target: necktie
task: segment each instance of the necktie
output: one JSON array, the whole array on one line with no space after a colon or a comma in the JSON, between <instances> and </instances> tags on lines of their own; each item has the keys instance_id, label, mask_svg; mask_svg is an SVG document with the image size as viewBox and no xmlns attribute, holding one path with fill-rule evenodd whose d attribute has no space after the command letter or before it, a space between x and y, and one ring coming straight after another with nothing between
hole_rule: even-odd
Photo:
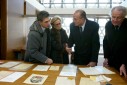
<instances>
[{"instance_id":1,"label":"necktie","mask_svg":"<svg viewBox=\"0 0 127 85\"><path fill-rule=\"evenodd\" d=\"M115 30L119 30L119 26L117 24L115 27Z\"/></svg>"},{"instance_id":2,"label":"necktie","mask_svg":"<svg viewBox=\"0 0 127 85\"><path fill-rule=\"evenodd\" d=\"M82 32L82 27L79 27L80 31L81 34Z\"/></svg>"}]
</instances>

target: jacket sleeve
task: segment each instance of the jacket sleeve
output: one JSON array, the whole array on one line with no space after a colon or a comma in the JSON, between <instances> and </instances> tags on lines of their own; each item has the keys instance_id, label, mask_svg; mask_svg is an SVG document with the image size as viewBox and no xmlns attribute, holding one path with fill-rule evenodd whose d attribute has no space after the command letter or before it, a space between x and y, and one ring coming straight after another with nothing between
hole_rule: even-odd
<instances>
[{"instance_id":1,"label":"jacket sleeve","mask_svg":"<svg viewBox=\"0 0 127 85\"><path fill-rule=\"evenodd\" d=\"M107 60L110 56L110 52L111 52L108 42L107 38L108 40L107 35L107 25L106 23L105 30L105 35L103 41L103 48L104 54L104 58L107 58Z\"/></svg>"},{"instance_id":2,"label":"jacket sleeve","mask_svg":"<svg viewBox=\"0 0 127 85\"><path fill-rule=\"evenodd\" d=\"M99 34L98 35L99 26L96 22L93 33L92 37L93 35L92 40L92 54L91 61L96 62L98 61L98 55L100 47Z\"/></svg>"},{"instance_id":3,"label":"jacket sleeve","mask_svg":"<svg viewBox=\"0 0 127 85\"><path fill-rule=\"evenodd\" d=\"M68 47L72 48L70 47L72 47L74 43L74 40L73 37L74 39L73 35L74 23L71 23L70 26L70 33L68 41Z\"/></svg>"},{"instance_id":4,"label":"jacket sleeve","mask_svg":"<svg viewBox=\"0 0 127 85\"><path fill-rule=\"evenodd\" d=\"M30 56L36 60L37 60L44 63L47 59L49 57L45 57L47 56L45 55L41 52L40 53L40 49L44 49L42 48L44 47L41 48L41 42L42 38L41 38L40 34L36 33L36 34L32 32L32 34L31 32L28 36L28 40L27 45L28 45L28 49L27 49L30 54Z\"/></svg>"}]
</instances>

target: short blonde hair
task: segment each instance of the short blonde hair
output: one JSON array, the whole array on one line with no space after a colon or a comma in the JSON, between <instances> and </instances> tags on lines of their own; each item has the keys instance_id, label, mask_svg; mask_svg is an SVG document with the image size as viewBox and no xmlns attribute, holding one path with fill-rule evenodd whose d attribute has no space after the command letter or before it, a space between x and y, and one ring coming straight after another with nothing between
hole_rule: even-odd
<instances>
[{"instance_id":1,"label":"short blonde hair","mask_svg":"<svg viewBox=\"0 0 127 85\"><path fill-rule=\"evenodd\" d=\"M59 16L54 16L51 20L51 25L53 25L55 21L60 20L61 22L61 17Z\"/></svg>"}]
</instances>

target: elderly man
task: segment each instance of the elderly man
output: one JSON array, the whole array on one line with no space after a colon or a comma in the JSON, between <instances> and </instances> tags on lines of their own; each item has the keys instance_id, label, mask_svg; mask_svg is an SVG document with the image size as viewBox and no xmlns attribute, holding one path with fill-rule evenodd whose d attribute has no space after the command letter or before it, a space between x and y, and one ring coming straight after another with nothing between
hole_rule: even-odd
<instances>
[{"instance_id":1,"label":"elderly man","mask_svg":"<svg viewBox=\"0 0 127 85\"><path fill-rule=\"evenodd\" d=\"M106 23L105 28L105 36L103 41L104 55L105 60L104 61L103 65L106 66L111 66L118 70L119 72L120 70L120 75L122 75L122 74L126 77L127 77L126 75L126 71L127 67L126 69L127 62L126 64L127 60L127 19L125 17L127 12L125 7L121 6L117 6L113 8L112 7L111 14L111 20Z\"/></svg>"},{"instance_id":2,"label":"elderly man","mask_svg":"<svg viewBox=\"0 0 127 85\"><path fill-rule=\"evenodd\" d=\"M98 31L99 30L99 26L96 22L88 20L86 16L86 14L84 10L78 9L80 10L76 10L73 16L73 23L70 24L70 34L68 42L68 46L66 48L67 52L70 53L72 52L71 47L75 44L74 50L75 48L74 57L74 64L82 65L95 66L97 65L98 57L98 56L100 45Z\"/></svg>"}]
</instances>

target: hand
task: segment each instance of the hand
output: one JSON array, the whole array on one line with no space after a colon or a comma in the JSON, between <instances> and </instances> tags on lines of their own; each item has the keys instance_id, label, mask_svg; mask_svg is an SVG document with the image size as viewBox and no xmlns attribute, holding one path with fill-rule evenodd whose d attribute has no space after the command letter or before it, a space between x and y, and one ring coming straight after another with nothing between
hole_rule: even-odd
<instances>
[{"instance_id":1,"label":"hand","mask_svg":"<svg viewBox=\"0 0 127 85\"><path fill-rule=\"evenodd\" d=\"M122 75L123 74L125 78L127 78L126 69L124 64L122 64L120 68L120 75Z\"/></svg>"},{"instance_id":2,"label":"hand","mask_svg":"<svg viewBox=\"0 0 127 85\"><path fill-rule=\"evenodd\" d=\"M45 63L50 65L51 64L53 63L53 60L49 58L48 58Z\"/></svg>"},{"instance_id":3,"label":"hand","mask_svg":"<svg viewBox=\"0 0 127 85\"><path fill-rule=\"evenodd\" d=\"M106 57L103 63L103 66L108 67L109 66L108 63L108 59Z\"/></svg>"},{"instance_id":4,"label":"hand","mask_svg":"<svg viewBox=\"0 0 127 85\"><path fill-rule=\"evenodd\" d=\"M73 53L72 52L72 48L70 48L69 49L68 44L66 44L66 50L68 53L69 54Z\"/></svg>"},{"instance_id":5,"label":"hand","mask_svg":"<svg viewBox=\"0 0 127 85\"><path fill-rule=\"evenodd\" d=\"M89 64L87 66L93 67L97 65L97 63L95 62L89 62Z\"/></svg>"}]
</instances>

